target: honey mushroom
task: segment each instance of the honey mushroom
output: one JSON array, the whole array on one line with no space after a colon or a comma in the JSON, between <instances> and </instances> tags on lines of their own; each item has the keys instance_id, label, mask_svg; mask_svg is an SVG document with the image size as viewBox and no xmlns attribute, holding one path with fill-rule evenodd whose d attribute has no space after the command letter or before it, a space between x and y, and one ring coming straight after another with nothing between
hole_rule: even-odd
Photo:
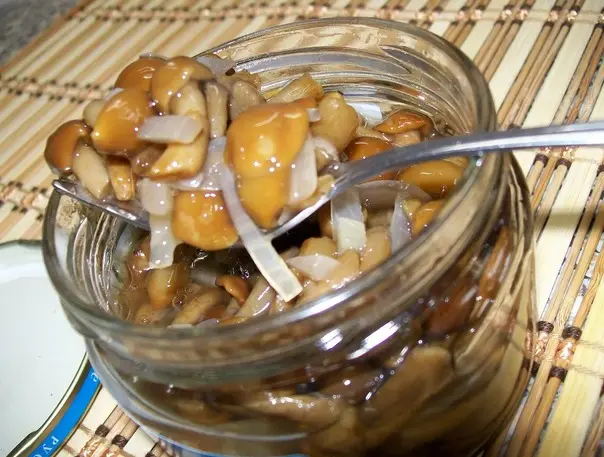
<instances>
[{"instance_id":1,"label":"honey mushroom","mask_svg":"<svg viewBox=\"0 0 604 457\"><path fill-rule=\"evenodd\" d=\"M351 141L345 149L345 154L349 161L363 160L367 158L388 150L392 148L392 145L388 142L384 140L372 137L358 137ZM387 172L381 173L370 179L370 181L381 180L394 180L398 172L394 171L389 171Z\"/></svg>"},{"instance_id":2,"label":"honey mushroom","mask_svg":"<svg viewBox=\"0 0 604 457\"><path fill-rule=\"evenodd\" d=\"M172 178L181 179L194 177L201 170L207 154L209 139L209 123L207 115L207 108L205 99L197 84L192 81L182 86L170 101L170 106L172 114L185 116L193 119L199 123L199 132L193 141L188 144L173 143L169 144L163 154L153 164L147 174L154 179L161 179Z\"/></svg>"},{"instance_id":3,"label":"honey mushroom","mask_svg":"<svg viewBox=\"0 0 604 457\"><path fill-rule=\"evenodd\" d=\"M300 256L317 255L315 254L326 256L331 258L335 258L337 253L336 243L329 237L325 236L318 238L312 237L305 240L301 245L299 254Z\"/></svg>"},{"instance_id":4,"label":"honey mushroom","mask_svg":"<svg viewBox=\"0 0 604 457\"><path fill-rule=\"evenodd\" d=\"M242 278L238 276L230 275L222 275L216 279L216 286L224 288L226 291L228 293L240 303L238 304L243 304L246 300L250 294L250 290L248 285L246 281Z\"/></svg>"},{"instance_id":5,"label":"honey mushroom","mask_svg":"<svg viewBox=\"0 0 604 457\"><path fill-rule=\"evenodd\" d=\"M164 145L150 144L146 146L130 159L131 166L134 173L139 176L144 177L148 176L150 170L153 164L156 162L166 149Z\"/></svg>"},{"instance_id":6,"label":"honey mushroom","mask_svg":"<svg viewBox=\"0 0 604 457\"><path fill-rule=\"evenodd\" d=\"M83 111L83 118L86 123L90 128L94 128L95 125L100 113L105 105L105 101L99 99L97 100L93 100L86 105Z\"/></svg>"},{"instance_id":7,"label":"honey mushroom","mask_svg":"<svg viewBox=\"0 0 604 457\"><path fill-rule=\"evenodd\" d=\"M211 191L177 191L174 196L172 216L172 229L176 237L186 243L204 250L216 250L225 249L233 245L238 240L238 234L233 226L225 205L221 192Z\"/></svg>"},{"instance_id":8,"label":"honey mushroom","mask_svg":"<svg viewBox=\"0 0 604 457\"><path fill-rule=\"evenodd\" d=\"M415 185L423 190L435 198L439 198L446 197L453 189L461 177L464 170L451 162L442 160L418 163L402 169L397 175L397 179L406 183Z\"/></svg>"},{"instance_id":9,"label":"honey mushroom","mask_svg":"<svg viewBox=\"0 0 604 457\"><path fill-rule=\"evenodd\" d=\"M400 134L419 129L432 123L426 116L407 110L401 110L393 113L388 116L387 119L375 127L375 130L383 133L392 134Z\"/></svg>"},{"instance_id":10,"label":"honey mushroom","mask_svg":"<svg viewBox=\"0 0 604 457\"><path fill-rule=\"evenodd\" d=\"M146 93L137 89L126 89L117 93L107 100L96 119L91 136L93 144L98 151L109 154L129 156L143 146L144 142L138 136L138 131L145 119L155 114L148 97Z\"/></svg>"},{"instance_id":11,"label":"honey mushroom","mask_svg":"<svg viewBox=\"0 0 604 457\"><path fill-rule=\"evenodd\" d=\"M205 93L207 104L207 108L210 127L210 137L213 139L224 136L226 132L228 121L228 104L229 94L227 90L221 85L219 83L210 81L205 84Z\"/></svg>"},{"instance_id":12,"label":"honey mushroom","mask_svg":"<svg viewBox=\"0 0 604 457\"><path fill-rule=\"evenodd\" d=\"M305 73L300 77L293 80L287 84L274 96L269 99L269 103L286 103L301 99L310 98L317 100L320 100L324 94L323 87L307 73Z\"/></svg>"},{"instance_id":13,"label":"honey mushroom","mask_svg":"<svg viewBox=\"0 0 604 457\"><path fill-rule=\"evenodd\" d=\"M184 85L191 81L195 82L200 81L208 81L214 79L213 73L204 65L192 58L182 56L178 56L169 60L152 74L150 90L152 99L155 101L157 109L162 113L168 112L170 101L174 95L178 93Z\"/></svg>"},{"instance_id":14,"label":"honey mushroom","mask_svg":"<svg viewBox=\"0 0 604 457\"><path fill-rule=\"evenodd\" d=\"M320 120L312 124L311 129L313 134L331 142L338 151L343 151L349 142L354 138L358 122L357 112L351 106L347 104L343 96L337 92L332 92L325 95L319 103L318 107L320 114Z\"/></svg>"},{"instance_id":15,"label":"honey mushroom","mask_svg":"<svg viewBox=\"0 0 604 457\"><path fill-rule=\"evenodd\" d=\"M445 202L445 200L432 200L419 207L414 213L411 220L412 234L417 237L433 220L441 209Z\"/></svg>"},{"instance_id":16,"label":"honey mushroom","mask_svg":"<svg viewBox=\"0 0 604 457\"><path fill-rule=\"evenodd\" d=\"M229 101L229 114L232 121L242 113L254 106L265 103L264 97L260 93L254 85L246 81L238 80L232 86L230 91L231 95Z\"/></svg>"},{"instance_id":17,"label":"honey mushroom","mask_svg":"<svg viewBox=\"0 0 604 457\"><path fill-rule=\"evenodd\" d=\"M166 60L154 57L141 57L124 68L117 78L114 86L117 88L128 89L138 89L148 93L151 89L151 81L156 71L160 68L166 65Z\"/></svg>"},{"instance_id":18,"label":"honey mushroom","mask_svg":"<svg viewBox=\"0 0 604 457\"><path fill-rule=\"evenodd\" d=\"M179 288L183 287L187 284L189 276L189 267L183 263L177 263L165 268L152 269L148 272L146 280L146 285L151 306L155 309L164 309L169 307L176 296Z\"/></svg>"},{"instance_id":19,"label":"honey mushroom","mask_svg":"<svg viewBox=\"0 0 604 457\"><path fill-rule=\"evenodd\" d=\"M136 179L129 161L125 158L121 157L108 157L106 161L110 182L116 199L122 201L128 201L134 199L136 191Z\"/></svg>"},{"instance_id":20,"label":"honey mushroom","mask_svg":"<svg viewBox=\"0 0 604 457\"><path fill-rule=\"evenodd\" d=\"M290 168L306 139L309 128L309 122L306 110L294 103L289 104L264 104L253 106L233 120L227 132L227 139L225 153L225 162L231 166L236 174L239 194L243 206L257 224L266 229L274 226L288 199Z\"/></svg>"},{"instance_id":21,"label":"honey mushroom","mask_svg":"<svg viewBox=\"0 0 604 457\"><path fill-rule=\"evenodd\" d=\"M148 235L132 250L126 260L126 264L129 274L129 281L128 288L137 288L144 286L146 275L150 268L149 260L150 258L150 236Z\"/></svg>"},{"instance_id":22,"label":"honey mushroom","mask_svg":"<svg viewBox=\"0 0 604 457\"><path fill-rule=\"evenodd\" d=\"M367 230L367 237L366 244L362 252L360 263L360 271L363 272L369 271L382 263L391 255L391 246L389 230L383 227L376 227Z\"/></svg>"},{"instance_id":23,"label":"honey mushroom","mask_svg":"<svg viewBox=\"0 0 604 457\"><path fill-rule=\"evenodd\" d=\"M97 199L102 199L110 193L111 185L108 170L103 160L92 147L81 143L76 148L72 165L74 173L82 185Z\"/></svg>"},{"instance_id":24,"label":"honey mushroom","mask_svg":"<svg viewBox=\"0 0 604 457\"><path fill-rule=\"evenodd\" d=\"M53 173L63 176L68 175L72 172L72 168L76 149L81 142L86 143L90 142L90 137L91 129L82 121L75 120L66 122L58 127L48 139L45 147L44 156L47 163Z\"/></svg>"},{"instance_id":25,"label":"honey mushroom","mask_svg":"<svg viewBox=\"0 0 604 457\"><path fill-rule=\"evenodd\" d=\"M171 325L195 325L203 321L211 309L226 302L226 295L223 290L216 288L208 288L196 296L184 303L183 307L178 311Z\"/></svg>"}]
</instances>

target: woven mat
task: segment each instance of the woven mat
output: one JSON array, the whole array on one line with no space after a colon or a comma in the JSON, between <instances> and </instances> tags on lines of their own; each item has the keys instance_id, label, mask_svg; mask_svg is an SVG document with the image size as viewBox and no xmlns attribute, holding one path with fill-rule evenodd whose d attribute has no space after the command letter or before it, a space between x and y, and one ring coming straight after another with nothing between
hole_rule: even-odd
<instances>
[{"instance_id":1,"label":"woven mat","mask_svg":"<svg viewBox=\"0 0 604 457\"><path fill-rule=\"evenodd\" d=\"M448 39L470 56L489 80L503 128L604 119L604 0L323 0L267 0L260 2L245 0L96 0L83 3L27 47L2 70L0 86L0 241L39 238L52 177L42 157L45 139L60 123L80 115L83 103L107 91L120 69L143 52L192 55L235 36L302 18L340 16L371 16L414 23ZM604 426L603 380L604 376L604 292L604 255L600 255L604 222L600 199L604 187L603 148L581 148L517 153L533 194L536 223L537 302L540 315L538 338L538 367L513 425L485 451L485 455L586 457L599 455ZM85 418L60 452L59 456L164 456L163 451L128 419L107 392L102 388Z\"/></svg>"}]
</instances>

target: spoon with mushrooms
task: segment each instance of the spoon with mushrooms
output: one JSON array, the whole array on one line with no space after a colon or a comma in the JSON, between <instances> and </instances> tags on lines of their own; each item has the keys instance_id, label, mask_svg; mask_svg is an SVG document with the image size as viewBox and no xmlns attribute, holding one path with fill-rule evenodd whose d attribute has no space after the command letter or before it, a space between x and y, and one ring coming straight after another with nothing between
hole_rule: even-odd
<instances>
[{"instance_id":1,"label":"spoon with mushrooms","mask_svg":"<svg viewBox=\"0 0 604 457\"><path fill-rule=\"evenodd\" d=\"M269 240L276 238L291 230L314 213L327 202L354 186L370 179L380 173L423 162L459 156L473 156L494 152L507 152L514 149L523 149L547 147L586 146L604 145L604 121L590 123L566 125L556 125L545 127L513 130L501 132L490 132L461 136L448 137L396 148L360 161L354 161L343 163L332 163L326 170L336 178L328 190L312 204L283 222L275 228L262 230L264 237ZM96 199L75 182L63 179L53 181L54 188L61 193L126 221L148 231L149 223L148 215L140 206L133 202L103 201ZM231 172L223 165L219 173L219 180L223 188L235 185Z\"/></svg>"}]
</instances>

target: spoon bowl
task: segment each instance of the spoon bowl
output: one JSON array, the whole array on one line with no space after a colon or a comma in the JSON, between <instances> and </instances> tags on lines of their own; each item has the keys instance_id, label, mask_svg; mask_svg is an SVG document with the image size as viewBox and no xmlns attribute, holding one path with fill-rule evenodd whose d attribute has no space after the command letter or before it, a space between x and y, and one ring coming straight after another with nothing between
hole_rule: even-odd
<instances>
[{"instance_id":1,"label":"spoon bowl","mask_svg":"<svg viewBox=\"0 0 604 457\"><path fill-rule=\"evenodd\" d=\"M328 191L317 199L315 203L299 212L289 219L275 228L263 230L264 234L270 241L293 229L313 214L323 205L348 189L384 172L423 162L458 156L480 156L486 153L505 152L516 149L526 149L547 147L592 146L604 145L604 120L596 122L512 130L501 132L490 132L442 138L407 146L397 147L374 156L358 161L331 164L328 170L336 179ZM53 187L60 193L119 218L144 230L149 230L149 216L138 203L130 202L108 201L96 199L75 182L63 179L53 181ZM235 246L243 247L239 240Z\"/></svg>"}]
</instances>

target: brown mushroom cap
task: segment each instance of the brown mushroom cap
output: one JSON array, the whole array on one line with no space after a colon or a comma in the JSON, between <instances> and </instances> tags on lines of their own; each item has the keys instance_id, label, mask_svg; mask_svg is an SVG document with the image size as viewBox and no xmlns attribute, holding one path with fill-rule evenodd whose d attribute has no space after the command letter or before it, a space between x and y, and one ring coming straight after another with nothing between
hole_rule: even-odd
<instances>
[{"instance_id":1,"label":"brown mushroom cap","mask_svg":"<svg viewBox=\"0 0 604 457\"><path fill-rule=\"evenodd\" d=\"M74 154L77 145L80 141L89 142L91 130L82 120L73 120L64 123L55 130L48 139L44 153L44 156L53 173L60 175L66 175L71 174Z\"/></svg>"},{"instance_id":2,"label":"brown mushroom cap","mask_svg":"<svg viewBox=\"0 0 604 457\"><path fill-rule=\"evenodd\" d=\"M151 80L151 94L153 99L157 104L157 109L162 113L168 112L171 97L177 93L189 80L199 81L204 80L210 80L214 78L213 73L207 67L190 57L179 56L171 59L155 72Z\"/></svg>"},{"instance_id":3,"label":"brown mushroom cap","mask_svg":"<svg viewBox=\"0 0 604 457\"><path fill-rule=\"evenodd\" d=\"M261 177L279 170L283 170L292 164L305 141L309 128L309 121L306 109L297 104L267 104L257 105L247 110L231 123L227 133L227 141L225 155L225 161L233 166L234 171L241 177Z\"/></svg>"},{"instance_id":4,"label":"brown mushroom cap","mask_svg":"<svg viewBox=\"0 0 604 457\"><path fill-rule=\"evenodd\" d=\"M238 237L237 232L233 226L221 193L210 191L182 191L176 193L174 198L172 218L172 229L175 236L186 243L205 250L218 250L227 248L234 244Z\"/></svg>"},{"instance_id":5,"label":"brown mushroom cap","mask_svg":"<svg viewBox=\"0 0 604 457\"><path fill-rule=\"evenodd\" d=\"M138 130L146 118L156 114L151 106L150 101L146 93L139 89L125 89L109 99L98 116L91 137L96 149L105 153L126 156L142 147L145 143L137 137Z\"/></svg>"},{"instance_id":6,"label":"brown mushroom cap","mask_svg":"<svg viewBox=\"0 0 604 457\"><path fill-rule=\"evenodd\" d=\"M385 140L373 137L358 137L350 142L346 148L345 152L349 161L363 160L374 155L381 153L392 148L391 144ZM397 171L383 172L371 179L374 180L392 180L396 178Z\"/></svg>"},{"instance_id":7,"label":"brown mushroom cap","mask_svg":"<svg viewBox=\"0 0 604 457\"><path fill-rule=\"evenodd\" d=\"M150 57L145 57L133 62L123 69L119 75L115 83L115 87L126 89L139 89L149 93L151 87L151 80L155 72L167 63L162 59Z\"/></svg>"}]
</instances>

